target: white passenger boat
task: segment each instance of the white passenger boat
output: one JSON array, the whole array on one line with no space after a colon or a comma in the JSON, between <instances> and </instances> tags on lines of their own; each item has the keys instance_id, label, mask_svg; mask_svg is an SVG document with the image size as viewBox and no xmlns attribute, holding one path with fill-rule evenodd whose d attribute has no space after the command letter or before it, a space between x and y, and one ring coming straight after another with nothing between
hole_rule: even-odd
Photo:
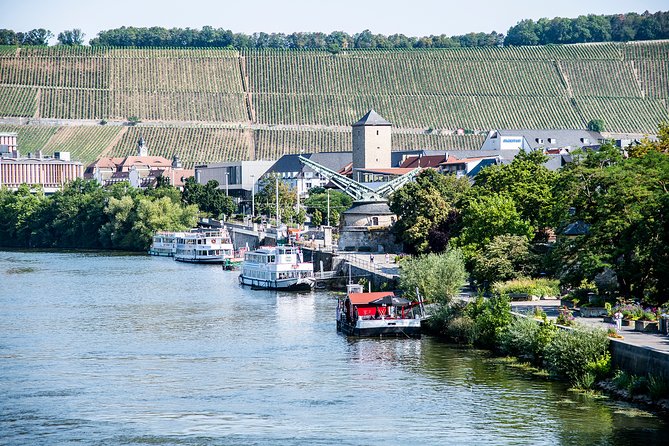
<instances>
[{"instance_id":1,"label":"white passenger boat","mask_svg":"<svg viewBox=\"0 0 669 446\"><path fill-rule=\"evenodd\" d=\"M188 232L179 234L176 238L176 244L175 248L174 259L181 262L223 264L227 262L234 257L234 249L228 233L224 227L220 229L198 229Z\"/></svg>"},{"instance_id":2,"label":"white passenger boat","mask_svg":"<svg viewBox=\"0 0 669 446\"><path fill-rule=\"evenodd\" d=\"M259 288L283 290L309 290L313 288L314 284L313 264L309 262L304 262L299 248L291 246L279 246L277 247L262 247L254 251L245 253L244 260L241 267L242 271L239 278L241 284Z\"/></svg>"},{"instance_id":3,"label":"white passenger boat","mask_svg":"<svg viewBox=\"0 0 669 446\"><path fill-rule=\"evenodd\" d=\"M177 236L185 234L182 232L158 232L153 237L151 246L149 250L149 255L173 257L176 250L176 240Z\"/></svg>"}]
</instances>

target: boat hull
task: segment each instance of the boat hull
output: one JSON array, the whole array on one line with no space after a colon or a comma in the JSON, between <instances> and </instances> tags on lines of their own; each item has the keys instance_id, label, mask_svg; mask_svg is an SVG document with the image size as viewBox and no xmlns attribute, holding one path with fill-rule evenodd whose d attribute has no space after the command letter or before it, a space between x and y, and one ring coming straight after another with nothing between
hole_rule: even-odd
<instances>
[{"instance_id":1,"label":"boat hull","mask_svg":"<svg viewBox=\"0 0 669 446\"><path fill-rule=\"evenodd\" d=\"M207 258L199 257L186 257L174 256L174 260L181 262L191 263L210 264L225 264L229 258L223 257L205 257Z\"/></svg>"},{"instance_id":2,"label":"boat hull","mask_svg":"<svg viewBox=\"0 0 669 446\"><path fill-rule=\"evenodd\" d=\"M240 284L243 285L250 286L254 288L277 290L296 291L308 291L314 288L314 281L309 278L302 278L298 279L296 278L277 280L270 280L253 278L242 275L239 276Z\"/></svg>"},{"instance_id":3,"label":"boat hull","mask_svg":"<svg viewBox=\"0 0 669 446\"><path fill-rule=\"evenodd\" d=\"M345 320L337 321L337 330L348 336L363 337L398 337L421 338L421 326L420 319L387 319L385 320L361 321L365 323L350 324Z\"/></svg>"}]
</instances>

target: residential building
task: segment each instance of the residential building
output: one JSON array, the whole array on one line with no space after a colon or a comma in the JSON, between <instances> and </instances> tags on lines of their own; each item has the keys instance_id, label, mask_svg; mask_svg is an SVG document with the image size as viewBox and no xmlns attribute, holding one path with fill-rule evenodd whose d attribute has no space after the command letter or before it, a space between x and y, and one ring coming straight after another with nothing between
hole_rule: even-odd
<instances>
[{"instance_id":1,"label":"residential building","mask_svg":"<svg viewBox=\"0 0 669 446\"><path fill-rule=\"evenodd\" d=\"M124 181L128 181L133 187L144 188L156 185L158 177L165 177L169 179L170 184L178 188L183 188L185 179L194 175L194 170L183 168L178 156L174 155L172 161L160 156L149 156L147 147L143 138L139 138L137 146L137 156L116 157L100 158L86 168L84 178L94 179L105 186Z\"/></svg>"}]
</instances>

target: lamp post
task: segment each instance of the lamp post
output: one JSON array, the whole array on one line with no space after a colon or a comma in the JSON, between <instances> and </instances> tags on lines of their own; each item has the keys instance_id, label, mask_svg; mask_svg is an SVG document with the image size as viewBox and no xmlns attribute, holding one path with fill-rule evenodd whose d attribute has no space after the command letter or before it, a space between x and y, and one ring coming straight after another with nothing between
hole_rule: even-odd
<instances>
[{"instance_id":1,"label":"lamp post","mask_svg":"<svg viewBox=\"0 0 669 446\"><path fill-rule=\"evenodd\" d=\"M330 226L330 189L327 189L327 222L326 226Z\"/></svg>"},{"instance_id":2,"label":"lamp post","mask_svg":"<svg viewBox=\"0 0 669 446\"><path fill-rule=\"evenodd\" d=\"M225 182L226 196L229 196L228 184L229 182L229 173L230 172L226 171L225 176L226 181Z\"/></svg>"},{"instance_id":3,"label":"lamp post","mask_svg":"<svg viewBox=\"0 0 669 446\"><path fill-rule=\"evenodd\" d=\"M254 199L255 193L255 175L250 175L250 176L252 180L252 214L251 212L252 219L254 218L255 214L255 197Z\"/></svg>"}]
</instances>

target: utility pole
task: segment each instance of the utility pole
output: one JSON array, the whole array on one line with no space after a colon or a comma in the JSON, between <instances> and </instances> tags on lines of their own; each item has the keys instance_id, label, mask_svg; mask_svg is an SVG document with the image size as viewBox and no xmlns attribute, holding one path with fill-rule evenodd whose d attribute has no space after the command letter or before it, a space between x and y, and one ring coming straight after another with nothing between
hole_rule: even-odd
<instances>
[{"instance_id":1,"label":"utility pole","mask_svg":"<svg viewBox=\"0 0 669 446\"><path fill-rule=\"evenodd\" d=\"M330 226L330 189L327 189L327 226Z\"/></svg>"},{"instance_id":2,"label":"utility pole","mask_svg":"<svg viewBox=\"0 0 669 446\"><path fill-rule=\"evenodd\" d=\"M229 172L226 171L225 178L226 178L225 187L226 192L226 196L229 196L229 191L228 187L229 179Z\"/></svg>"}]
</instances>

